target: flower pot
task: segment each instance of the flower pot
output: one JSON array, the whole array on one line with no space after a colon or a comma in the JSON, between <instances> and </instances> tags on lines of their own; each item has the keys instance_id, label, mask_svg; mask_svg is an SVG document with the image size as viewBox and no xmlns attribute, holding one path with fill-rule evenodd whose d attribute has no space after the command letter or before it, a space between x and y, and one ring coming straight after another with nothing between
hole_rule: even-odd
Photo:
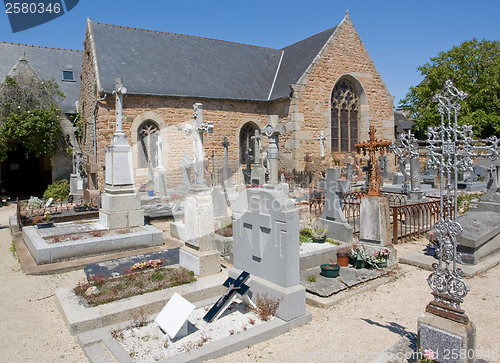
<instances>
[{"instance_id":1,"label":"flower pot","mask_svg":"<svg viewBox=\"0 0 500 363\"><path fill-rule=\"evenodd\" d=\"M40 229L54 227L54 221L50 221L48 222L38 223L36 224L38 229Z\"/></svg>"},{"instance_id":2,"label":"flower pot","mask_svg":"<svg viewBox=\"0 0 500 363\"><path fill-rule=\"evenodd\" d=\"M349 264L349 255L347 254L337 254L337 263L342 267L347 267Z\"/></svg>"},{"instance_id":3,"label":"flower pot","mask_svg":"<svg viewBox=\"0 0 500 363\"><path fill-rule=\"evenodd\" d=\"M153 195L154 197L154 190L148 190L148 196L152 197Z\"/></svg>"},{"instance_id":4,"label":"flower pot","mask_svg":"<svg viewBox=\"0 0 500 363\"><path fill-rule=\"evenodd\" d=\"M377 267L380 268L386 268L387 266L387 260L385 260L385 261L377 263Z\"/></svg>"},{"instance_id":5,"label":"flower pot","mask_svg":"<svg viewBox=\"0 0 500 363\"><path fill-rule=\"evenodd\" d=\"M326 277L333 278L338 277L340 272L340 267L337 263L337 265L327 264L323 264L320 266L321 270L321 274Z\"/></svg>"},{"instance_id":6,"label":"flower pot","mask_svg":"<svg viewBox=\"0 0 500 363\"><path fill-rule=\"evenodd\" d=\"M363 260L356 260L355 268L357 269L361 269L365 268L365 261Z\"/></svg>"},{"instance_id":7,"label":"flower pot","mask_svg":"<svg viewBox=\"0 0 500 363\"><path fill-rule=\"evenodd\" d=\"M322 237L312 237L312 241L315 243L324 243L326 240L326 236Z\"/></svg>"},{"instance_id":8,"label":"flower pot","mask_svg":"<svg viewBox=\"0 0 500 363\"><path fill-rule=\"evenodd\" d=\"M349 256L349 264L353 265L354 267L356 264L357 259L358 258L354 257Z\"/></svg>"},{"instance_id":9,"label":"flower pot","mask_svg":"<svg viewBox=\"0 0 500 363\"><path fill-rule=\"evenodd\" d=\"M77 212L84 212L86 210L85 206L74 206L74 211Z\"/></svg>"}]
</instances>

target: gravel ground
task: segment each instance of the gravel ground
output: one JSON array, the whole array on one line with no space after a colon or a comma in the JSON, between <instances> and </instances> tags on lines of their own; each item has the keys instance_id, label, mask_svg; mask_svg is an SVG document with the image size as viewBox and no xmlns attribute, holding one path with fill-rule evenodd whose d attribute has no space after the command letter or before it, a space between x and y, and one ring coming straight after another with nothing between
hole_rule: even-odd
<instances>
[{"instance_id":1,"label":"gravel ground","mask_svg":"<svg viewBox=\"0 0 500 363\"><path fill-rule=\"evenodd\" d=\"M397 280L338 304L326 310L307 306L314 316L312 322L273 339L217 359L216 362L292 362L300 360L315 362L321 361L340 362L370 362L375 354L388 348L403 335L410 332L416 333L417 320L431 299L430 289L425 281L430 272L411 267L409 272ZM74 337L70 335L55 305L54 292L59 287L75 284L85 278L84 269L68 273L43 276L26 276L22 271L16 257L11 252L12 240L8 227L8 217L14 214L15 206L0 207L0 327L0 339L2 346L0 353L0 362L58 362L79 363L88 361ZM477 327L477 347L484 353L496 354L496 358L490 358L490 362L500 362L500 323L500 265L466 281L471 289L462 306ZM396 246L399 256L423 247L426 241L420 240ZM350 354L340 360L332 358L337 354Z\"/></svg>"}]
</instances>

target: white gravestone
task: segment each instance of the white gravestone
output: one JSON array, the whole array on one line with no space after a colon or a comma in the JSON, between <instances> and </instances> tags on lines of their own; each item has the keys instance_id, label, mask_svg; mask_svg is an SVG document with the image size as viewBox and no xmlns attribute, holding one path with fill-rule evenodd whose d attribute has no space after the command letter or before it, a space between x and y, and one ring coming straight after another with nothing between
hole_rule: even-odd
<instances>
[{"instance_id":1,"label":"white gravestone","mask_svg":"<svg viewBox=\"0 0 500 363\"><path fill-rule=\"evenodd\" d=\"M169 336L171 340L181 338L187 335L187 325L189 316L195 308L195 305L191 303L177 293L174 294L156 318L155 321L163 332L165 332Z\"/></svg>"}]
</instances>

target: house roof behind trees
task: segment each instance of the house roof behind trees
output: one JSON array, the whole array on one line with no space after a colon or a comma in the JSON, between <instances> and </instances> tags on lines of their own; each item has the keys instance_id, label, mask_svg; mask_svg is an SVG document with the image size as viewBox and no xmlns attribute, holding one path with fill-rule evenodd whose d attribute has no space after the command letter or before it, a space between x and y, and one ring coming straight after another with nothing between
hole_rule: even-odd
<instances>
[{"instance_id":1,"label":"house roof behind trees","mask_svg":"<svg viewBox=\"0 0 500 363\"><path fill-rule=\"evenodd\" d=\"M207 98L264 101L289 97L291 93L290 85L297 82L324 46L336 28L332 28L282 49L272 49L205 38L131 28L88 21L91 28L99 72L99 81L104 92L110 93L115 89L115 78L122 78L128 93L134 94L196 97Z\"/></svg>"},{"instance_id":2,"label":"house roof behind trees","mask_svg":"<svg viewBox=\"0 0 500 363\"><path fill-rule=\"evenodd\" d=\"M61 107L64 113L75 114L77 113L75 102L78 100L80 88L80 79L83 57L83 52L81 51L27 45L4 42L0 42L0 82L4 82L5 78L23 55L23 50L26 59L31 65L39 77L44 80L54 80L59 86L60 91L66 96L62 101ZM72 74L72 80L69 78ZM66 76L66 80L62 79Z\"/></svg>"}]
</instances>

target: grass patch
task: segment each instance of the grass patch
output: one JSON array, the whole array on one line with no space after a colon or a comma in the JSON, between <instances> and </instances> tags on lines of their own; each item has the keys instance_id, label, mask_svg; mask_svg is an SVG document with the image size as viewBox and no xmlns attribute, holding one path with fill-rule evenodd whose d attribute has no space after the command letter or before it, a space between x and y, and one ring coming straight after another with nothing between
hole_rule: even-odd
<instances>
[{"instance_id":1,"label":"grass patch","mask_svg":"<svg viewBox=\"0 0 500 363\"><path fill-rule=\"evenodd\" d=\"M90 277L87 282L80 283L74 290L75 294L81 298L84 302L93 307L122 299L189 283L196 281L193 272L181 267L175 268L157 267L159 268L139 271L130 273L114 278ZM86 294L87 290L93 293Z\"/></svg>"}]
</instances>

